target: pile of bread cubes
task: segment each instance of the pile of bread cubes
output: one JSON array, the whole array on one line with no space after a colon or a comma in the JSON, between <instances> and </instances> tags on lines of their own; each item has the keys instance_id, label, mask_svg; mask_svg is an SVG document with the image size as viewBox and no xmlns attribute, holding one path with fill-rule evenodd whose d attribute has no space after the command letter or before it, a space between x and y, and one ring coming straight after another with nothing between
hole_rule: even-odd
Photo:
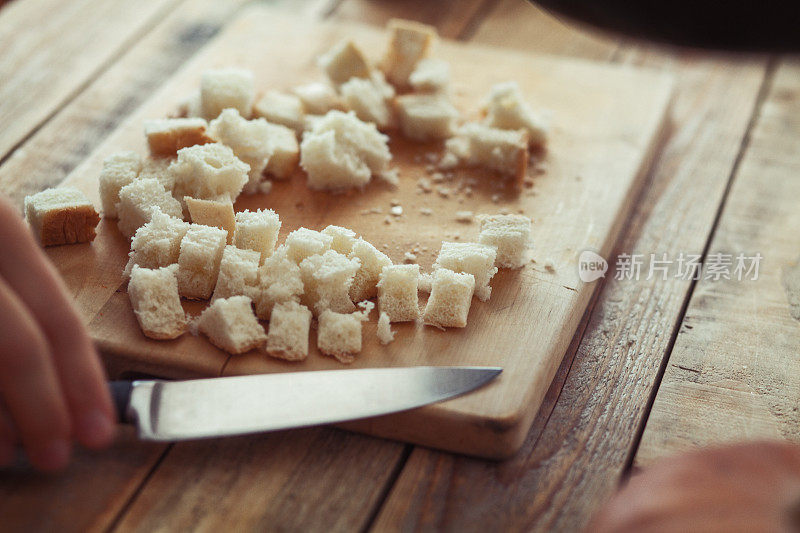
<instances>
[{"instance_id":1,"label":"pile of bread cubes","mask_svg":"<svg viewBox=\"0 0 800 533\"><path fill-rule=\"evenodd\" d=\"M362 327L378 299L378 337L383 344L393 341L392 322L417 321L440 328L465 327L473 295L484 302L491 297L490 281L499 268L522 268L530 236L530 219L521 215L482 215L477 242L443 242L431 273L422 273L418 264L394 264L388 256L347 228L331 225L319 231L301 227L277 244L281 220L271 209L234 212L234 202L241 193L268 193L273 180L289 179L300 165L311 189L335 191L364 186L374 177L396 184L399 177L389 167L392 158L384 131L397 130L405 137L418 141L445 140L439 167L475 166L489 169L515 186L525 177L530 148L545 144L546 125L528 106L515 82L493 86L480 120L466 123L450 100L448 63L429 56L437 37L433 27L395 19L389 23L389 46L380 65L373 66L353 41L342 41L318 60L329 81L306 84L288 92L269 91L256 100L253 73L231 68L204 72L199 91L185 100L177 117L148 121L144 127L151 155L144 158L134 152L120 152L105 159L99 182L103 217L117 220L118 230L132 241L125 273L131 305L145 336L155 339L175 339L188 331L205 334L214 345L234 355L258 348L277 358L298 362L308 357L311 322L316 325L318 350L347 363L362 350ZM93 240L99 216L91 202L77 189L62 186L25 198L25 217L44 246ZM199 317L186 317L180 298L211 300ZM420 312L418 292L430 293L424 311ZM267 332L259 320L268 321Z\"/></svg>"}]
</instances>

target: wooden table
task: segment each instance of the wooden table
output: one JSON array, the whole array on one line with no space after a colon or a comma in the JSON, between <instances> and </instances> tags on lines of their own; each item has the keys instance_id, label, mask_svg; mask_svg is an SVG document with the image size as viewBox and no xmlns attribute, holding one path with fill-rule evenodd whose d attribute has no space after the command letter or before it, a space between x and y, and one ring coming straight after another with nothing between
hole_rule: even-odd
<instances>
[{"instance_id":1,"label":"wooden table","mask_svg":"<svg viewBox=\"0 0 800 533\"><path fill-rule=\"evenodd\" d=\"M800 65L781 57L728 57L663 51L570 28L524 1L277 0L272 3L307 17L382 23L396 15L435 24L443 36L522 50L645 66L673 73L678 81L670 131L615 252L619 254L699 254L706 263L721 253L763 254L758 281L669 279L618 280L610 277L598 288L521 452L508 462L492 463L326 428L169 446L139 443L127 432L113 449L100 453L81 452L65 474L46 477L21 468L0 472L0 527L3 531L58 530L248 529L271 530L578 530L631 469L689 447L746 438L799 438L800 324L790 317L780 273L800 255L800 149ZM118 0L12 0L0 8L0 189L15 200L57 183L245 5L244 0Z\"/></svg>"}]
</instances>

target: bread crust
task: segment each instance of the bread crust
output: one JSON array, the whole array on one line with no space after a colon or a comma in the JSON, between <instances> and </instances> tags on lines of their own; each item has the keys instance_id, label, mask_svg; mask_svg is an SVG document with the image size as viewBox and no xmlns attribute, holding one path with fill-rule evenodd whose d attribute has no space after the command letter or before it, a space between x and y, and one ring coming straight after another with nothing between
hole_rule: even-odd
<instances>
[{"instance_id":1,"label":"bread crust","mask_svg":"<svg viewBox=\"0 0 800 533\"><path fill-rule=\"evenodd\" d=\"M96 237L95 229L100 220L100 216L93 206L83 205L57 209L46 212L42 217L40 228L38 235L42 246L50 246L90 242Z\"/></svg>"},{"instance_id":2,"label":"bread crust","mask_svg":"<svg viewBox=\"0 0 800 533\"><path fill-rule=\"evenodd\" d=\"M180 149L191 146L216 142L206 133L206 127L203 125L199 125L191 128L182 127L171 130L153 132L148 135L148 143L152 155L158 157L175 157Z\"/></svg>"}]
</instances>

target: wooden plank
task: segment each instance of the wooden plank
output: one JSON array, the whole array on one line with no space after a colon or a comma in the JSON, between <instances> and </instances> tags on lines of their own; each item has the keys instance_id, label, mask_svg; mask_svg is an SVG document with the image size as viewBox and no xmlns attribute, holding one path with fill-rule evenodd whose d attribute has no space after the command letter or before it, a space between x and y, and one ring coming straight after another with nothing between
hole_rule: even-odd
<instances>
[{"instance_id":1,"label":"wooden plank","mask_svg":"<svg viewBox=\"0 0 800 533\"><path fill-rule=\"evenodd\" d=\"M800 156L796 149L800 136L800 63L787 61L778 68L728 197L705 262L714 263L716 254L733 254L730 280L705 276L698 282L689 304L636 456L636 464L645 464L664 455L696 447L746 439L773 438L800 440L800 414L797 409L797 399L800 395L800 362L797 357L800 344L800 323L791 316L782 278L783 272L798 259L800 252L797 236L800 219L797 200L800 196ZM733 273L740 252L748 256L763 254L757 280L748 274L741 280Z\"/></svg>"},{"instance_id":2,"label":"wooden plank","mask_svg":"<svg viewBox=\"0 0 800 533\"><path fill-rule=\"evenodd\" d=\"M83 86L105 68L158 19L164 16L176 4L176 0L145 0L137 1L77 0L66 3L58 0L27 0L22 2L13 2L0 11L0 51L0 114L3 118L3 131L0 137L0 160L4 156L68 100L80 92Z\"/></svg>"}]
</instances>

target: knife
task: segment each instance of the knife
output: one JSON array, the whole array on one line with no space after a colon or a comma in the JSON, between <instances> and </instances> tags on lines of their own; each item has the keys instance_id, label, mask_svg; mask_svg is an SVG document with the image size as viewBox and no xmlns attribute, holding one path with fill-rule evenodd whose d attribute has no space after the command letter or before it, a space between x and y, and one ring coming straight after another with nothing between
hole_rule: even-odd
<instances>
[{"instance_id":1,"label":"knife","mask_svg":"<svg viewBox=\"0 0 800 533\"><path fill-rule=\"evenodd\" d=\"M399 412L462 395L484 385L503 371L497 367L409 367L298 372L177 381L148 380L111 382L109 386L121 421L137 425L140 439L156 441L175 441L238 435L333 423Z\"/></svg>"}]
</instances>

